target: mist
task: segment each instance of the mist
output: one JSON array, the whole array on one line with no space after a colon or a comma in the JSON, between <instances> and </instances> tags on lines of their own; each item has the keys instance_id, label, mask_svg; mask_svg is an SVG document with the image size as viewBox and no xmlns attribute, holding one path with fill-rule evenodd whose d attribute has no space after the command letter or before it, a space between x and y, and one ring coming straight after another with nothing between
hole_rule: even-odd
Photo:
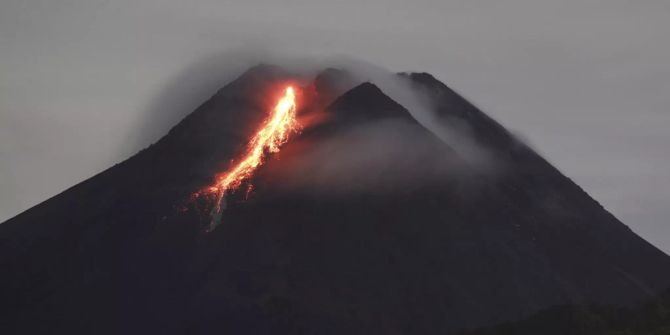
<instances>
[{"instance_id":1,"label":"mist","mask_svg":"<svg viewBox=\"0 0 670 335\"><path fill-rule=\"evenodd\" d=\"M382 194L409 193L426 186L446 185L466 175L467 165L452 151L420 126L401 119L383 119L360 124L319 139L297 137L270 160L264 168L272 187L290 192L303 192L314 193L320 196L339 196L368 193Z\"/></svg>"}]
</instances>

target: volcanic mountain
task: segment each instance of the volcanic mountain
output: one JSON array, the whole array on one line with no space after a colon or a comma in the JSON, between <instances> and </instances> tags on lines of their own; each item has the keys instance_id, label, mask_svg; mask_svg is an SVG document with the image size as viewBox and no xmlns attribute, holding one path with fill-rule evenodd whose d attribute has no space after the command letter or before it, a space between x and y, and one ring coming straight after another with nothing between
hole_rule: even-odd
<instances>
[{"instance_id":1,"label":"volcanic mountain","mask_svg":"<svg viewBox=\"0 0 670 335\"><path fill-rule=\"evenodd\" d=\"M432 114L430 129L416 119L413 106L404 106L371 82L356 82L348 72L329 68L313 78L300 77L273 66L258 66L227 85L154 144L125 161L0 224L0 299L3 333L124 334L444 334L526 317L548 307L564 304L629 305L653 296L670 285L670 258L632 232L569 179L496 122L427 73L398 74L395 79L423 97ZM287 84L297 89L297 114L302 128L290 136L279 152L265 152L264 162L239 187L228 194L219 222L212 228L212 199L198 196L245 154L250 139L264 122ZM457 128L460 143L451 141Z\"/></svg>"}]
</instances>

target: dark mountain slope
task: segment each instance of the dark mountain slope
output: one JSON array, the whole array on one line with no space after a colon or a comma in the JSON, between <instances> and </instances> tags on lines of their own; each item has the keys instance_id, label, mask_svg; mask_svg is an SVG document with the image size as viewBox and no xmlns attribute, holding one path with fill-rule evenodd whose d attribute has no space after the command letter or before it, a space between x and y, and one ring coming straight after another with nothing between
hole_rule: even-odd
<instances>
[{"instance_id":1,"label":"dark mountain slope","mask_svg":"<svg viewBox=\"0 0 670 335\"><path fill-rule=\"evenodd\" d=\"M135 320L147 319L156 322L152 332L160 332L161 328L172 326L169 321L157 321L162 312L173 316L176 301L186 293L175 290L164 292L152 302L141 303L152 295L175 284L170 277L191 261L190 255L208 219L195 214L181 212L193 192L212 181L213 175L226 168L230 160L244 151L247 140L275 102L276 85L289 78L282 70L267 66L260 66L250 70L237 80L229 84L176 126L160 141L127 160L79 184L0 225L0 266L4 275L0 277L0 307L4 321L14 327L17 333L28 333L42 329L51 333L78 332L87 333L92 329L105 333L125 332L135 328ZM154 278L159 274L166 277L166 281L148 282L145 278ZM153 309L155 318L149 318L144 307Z\"/></svg>"},{"instance_id":2,"label":"dark mountain slope","mask_svg":"<svg viewBox=\"0 0 670 335\"><path fill-rule=\"evenodd\" d=\"M256 67L225 87L151 148L0 225L0 272L0 306L8 333L211 333L282 334L305 333L333 334L352 333L443 333L520 318L553 305L571 302L627 303L653 293L670 282L669 258L639 238L531 150L517 142L501 127L435 80L414 80L432 90L440 113L453 114L472 126L474 138L506 166L505 173L492 175L468 160L413 119L410 112L368 82L335 97L312 103L305 97L303 114L321 112L312 105L332 101L323 113L323 121L305 128L259 169L253 180L254 191L246 201L242 192L233 193L221 225L210 233L202 232L210 217L199 201L188 200L244 150L244 145L276 99L274 92L291 77L275 67ZM329 97L323 86L317 85L317 97ZM337 82L337 70L321 75Z\"/></svg>"},{"instance_id":3,"label":"dark mountain slope","mask_svg":"<svg viewBox=\"0 0 670 335\"><path fill-rule=\"evenodd\" d=\"M503 173L496 178L496 187L512 202L526 222L515 222L520 233L537 241L537 245L553 259L563 275L569 274L583 286L591 287L587 297L578 293L570 295L573 302L595 301L609 303L629 303L639 301L644 291L648 299L667 287L670 276L670 265L668 256L636 235L626 226L605 210L578 186L527 146L517 140L500 125L432 76L426 73L409 75L413 83L428 93L436 106L438 116L445 125L461 122L468 124L474 141L492 153L503 169ZM603 268L597 272L594 267Z\"/></svg>"}]
</instances>

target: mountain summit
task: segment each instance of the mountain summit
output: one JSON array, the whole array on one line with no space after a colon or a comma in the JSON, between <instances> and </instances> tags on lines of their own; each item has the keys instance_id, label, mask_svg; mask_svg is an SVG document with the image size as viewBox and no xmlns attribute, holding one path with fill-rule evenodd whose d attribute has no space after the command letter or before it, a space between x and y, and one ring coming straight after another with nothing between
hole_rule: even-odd
<instances>
[{"instance_id":1,"label":"mountain summit","mask_svg":"<svg viewBox=\"0 0 670 335\"><path fill-rule=\"evenodd\" d=\"M540 310L561 304L591 304L629 305L653 296L670 285L670 258L632 232L581 189L496 122L428 73L397 74L397 80L424 97L437 123L431 128L444 130L446 137L430 131L414 118L414 112L393 99L373 83L356 83L346 71L327 69L315 78L299 77L274 66L258 66L224 87L151 147L0 225L0 305L5 333L132 334L296 334L430 334L447 333L524 318ZM287 82L299 88L297 113L303 127L262 163L240 189L228 196L219 226L209 233L206 228L210 221L211 199L193 197L239 159L277 101L277 93ZM466 151L473 146L487 155L490 166L469 159ZM451 136L461 136L468 146L449 141Z\"/></svg>"}]
</instances>

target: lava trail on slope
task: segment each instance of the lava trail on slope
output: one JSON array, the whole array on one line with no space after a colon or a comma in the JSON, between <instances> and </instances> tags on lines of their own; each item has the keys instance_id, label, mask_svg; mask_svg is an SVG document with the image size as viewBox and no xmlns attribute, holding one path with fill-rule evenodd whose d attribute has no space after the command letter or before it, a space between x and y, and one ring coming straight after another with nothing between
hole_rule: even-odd
<instances>
[{"instance_id":1,"label":"lava trail on slope","mask_svg":"<svg viewBox=\"0 0 670 335\"><path fill-rule=\"evenodd\" d=\"M226 197L228 193L239 189L243 183L248 180L265 160L267 155L278 152L283 144L287 142L291 134L298 132L300 128L296 116L296 94L293 86L287 86L283 96L279 99L268 118L264 121L263 125L249 141L246 154L228 170L217 177L214 184L197 193L196 196L207 195L215 201L211 214L211 221L208 230L212 230L220 223L222 214L226 207ZM253 186L248 183L246 191L250 191Z\"/></svg>"}]
</instances>

